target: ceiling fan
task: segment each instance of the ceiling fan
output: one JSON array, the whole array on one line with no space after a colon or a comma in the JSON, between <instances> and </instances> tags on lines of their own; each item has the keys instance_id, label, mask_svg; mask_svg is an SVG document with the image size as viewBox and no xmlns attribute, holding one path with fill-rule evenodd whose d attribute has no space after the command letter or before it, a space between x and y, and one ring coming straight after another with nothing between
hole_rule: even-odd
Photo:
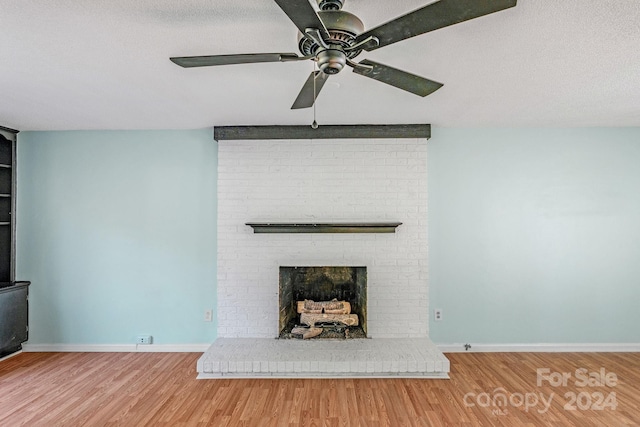
<instances>
[{"instance_id":1,"label":"ceiling fan","mask_svg":"<svg viewBox=\"0 0 640 427\"><path fill-rule=\"evenodd\" d=\"M303 86L291 108L295 109L312 107L328 76L338 73L347 65L357 74L388 84L423 97L428 95L440 88L442 84L408 72L366 59L359 62L353 61L363 50L371 51L411 37L503 10L515 6L518 0L441 0L427 5L372 29L365 31L362 21L354 15L341 9L345 0L317 0L319 11L315 11L308 0L274 0L299 30L298 45L302 57L295 53L267 53L177 57L170 58L174 63L185 68L249 63L298 61L310 59L317 62L319 70L312 72Z\"/></svg>"}]
</instances>

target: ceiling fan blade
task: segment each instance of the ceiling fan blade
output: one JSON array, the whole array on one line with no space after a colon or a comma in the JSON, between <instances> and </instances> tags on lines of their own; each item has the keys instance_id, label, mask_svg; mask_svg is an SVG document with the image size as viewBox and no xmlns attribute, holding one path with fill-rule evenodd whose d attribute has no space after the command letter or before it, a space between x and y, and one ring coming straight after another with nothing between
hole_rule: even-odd
<instances>
[{"instance_id":1,"label":"ceiling fan blade","mask_svg":"<svg viewBox=\"0 0 640 427\"><path fill-rule=\"evenodd\" d=\"M319 93L329 76L325 73L321 71L316 71L311 73L302 88L292 106L291 109L295 109L308 108L312 106ZM314 78L315 80L315 97L314 94Z\"/></svg>"},{"instance_id":2,"label":"ceiling fan blade","mask_svg":"<svg viewBox=\"0 0 640 427\"><path fill-rule=\"evenodd\" d=\"M280 62L291 61L299 59L308 59L304 57L300 57L294 53L261 53L259 54L243 54L221 55L201 56L179 57L171 57L170 60L180 66L186 68L208 66L239 64L271 62Z\"/></svg>"},{"instance_id":3,"label":"ceiling fan blade","mask_svg":"<svg viewBox=\"0 0 640 427\"><path fill-rule=\"evenodd\" d=\"M418 95L424 97L438 90L443 84L379 63L368 60L363 60L352 70L356 73L390 85Z\"/></svg>"},{"instance_id":4,"label":"ceiling fan blade","mask_svg":"<svg viewBox=\"0 0 640 427\"><path fill-rule=\"evenodd\" d=\"M356 42L363 41L372 35L379 40L378 45L371 45L364 48L369 51L412 37L445 27L486 15L516 6L517 0L440 0L397 18L391 21L369 30L357 36Z\"/></svg>"},{"instance_id":5,"label":"ceiling fan blade","mask_svg":"<svg viewBox=\"0 0 640 427\"><path fill-rule=\"evenodd\" d=\"M325 26L308 0L274 0L296 26L302 34L306 34L306 29L319 29L324 39L328 38L328 32Z\"/></svg>"}]
</instances>

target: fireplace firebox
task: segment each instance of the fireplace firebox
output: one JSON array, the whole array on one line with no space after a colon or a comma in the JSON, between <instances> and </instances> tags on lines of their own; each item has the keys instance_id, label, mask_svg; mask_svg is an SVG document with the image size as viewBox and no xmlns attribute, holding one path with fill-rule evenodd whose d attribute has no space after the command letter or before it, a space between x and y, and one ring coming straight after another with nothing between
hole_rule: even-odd
<instances>
[{"instance_id":1,"label":"fireplace firebox","mask_svg":"<svg viewBox=\"0 0 640 427\"><path fill-rule=\"evenodd\" d=\"M279 274L279 338L301 338L300 331L305 331L304 338L307 337L308 328L318 331L313 338L367 338L367 278L366 267L356 266L280 266Z\"/></svg>"}]
</instances>

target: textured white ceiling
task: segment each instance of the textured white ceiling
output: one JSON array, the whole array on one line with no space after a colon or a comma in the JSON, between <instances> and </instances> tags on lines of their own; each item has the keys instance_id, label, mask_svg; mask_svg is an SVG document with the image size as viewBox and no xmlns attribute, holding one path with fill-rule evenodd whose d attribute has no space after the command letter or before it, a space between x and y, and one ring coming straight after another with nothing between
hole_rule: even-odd
<instances>
[{"instance_id":1,"label":"textured white ceiling","mask_svg":"<svg viewBox=\"0 0 640 427\"><path fill-rule=\"evenodd\" d=\"M273 0L0 0L0 124L21 130L202 128L217 125L260 124L307 124L313 120L312 109L290 111L291 104L312 69L312 61L183 69L168 61L170 56L273 52L297 52L296 28ZM520 0L514 8L406 40L357 57L378 61L444 83L444 87L425 99L344 70L329 80L316 103L319 124L380 123L428 123L447 127L620 126L640 126L640 0ZM424 5L431 0L346 0L344 9L360 17L368 29Z\"/></svg>"}]
</instances>

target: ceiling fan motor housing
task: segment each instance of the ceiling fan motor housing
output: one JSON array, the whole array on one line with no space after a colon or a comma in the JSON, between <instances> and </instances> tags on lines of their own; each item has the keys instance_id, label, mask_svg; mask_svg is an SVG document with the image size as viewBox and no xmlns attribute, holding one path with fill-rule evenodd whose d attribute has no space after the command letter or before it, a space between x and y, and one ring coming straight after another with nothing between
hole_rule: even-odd
<instances>
[{"instance_id":1,"label":"ceiling fan motor housing","mask_svg":"<svg viewBox=\"0 0 640 427\"><path fill-rule=\"evenodd\" d=\"M364 25L358 17L348 12L340 10L322 10L317 13L329 32L329 39L324 40L329 49L320 45L312 39L299 33L299 48L301 53L305 56L316 56L318 61L319 68L327 74L336 74L343 68L346 63L346 58L355 58L361 51L361 49L352 50L347 52L343 49L348 48L355 44L356 36L364 31Z\"/></svg>"}]
</instances>

